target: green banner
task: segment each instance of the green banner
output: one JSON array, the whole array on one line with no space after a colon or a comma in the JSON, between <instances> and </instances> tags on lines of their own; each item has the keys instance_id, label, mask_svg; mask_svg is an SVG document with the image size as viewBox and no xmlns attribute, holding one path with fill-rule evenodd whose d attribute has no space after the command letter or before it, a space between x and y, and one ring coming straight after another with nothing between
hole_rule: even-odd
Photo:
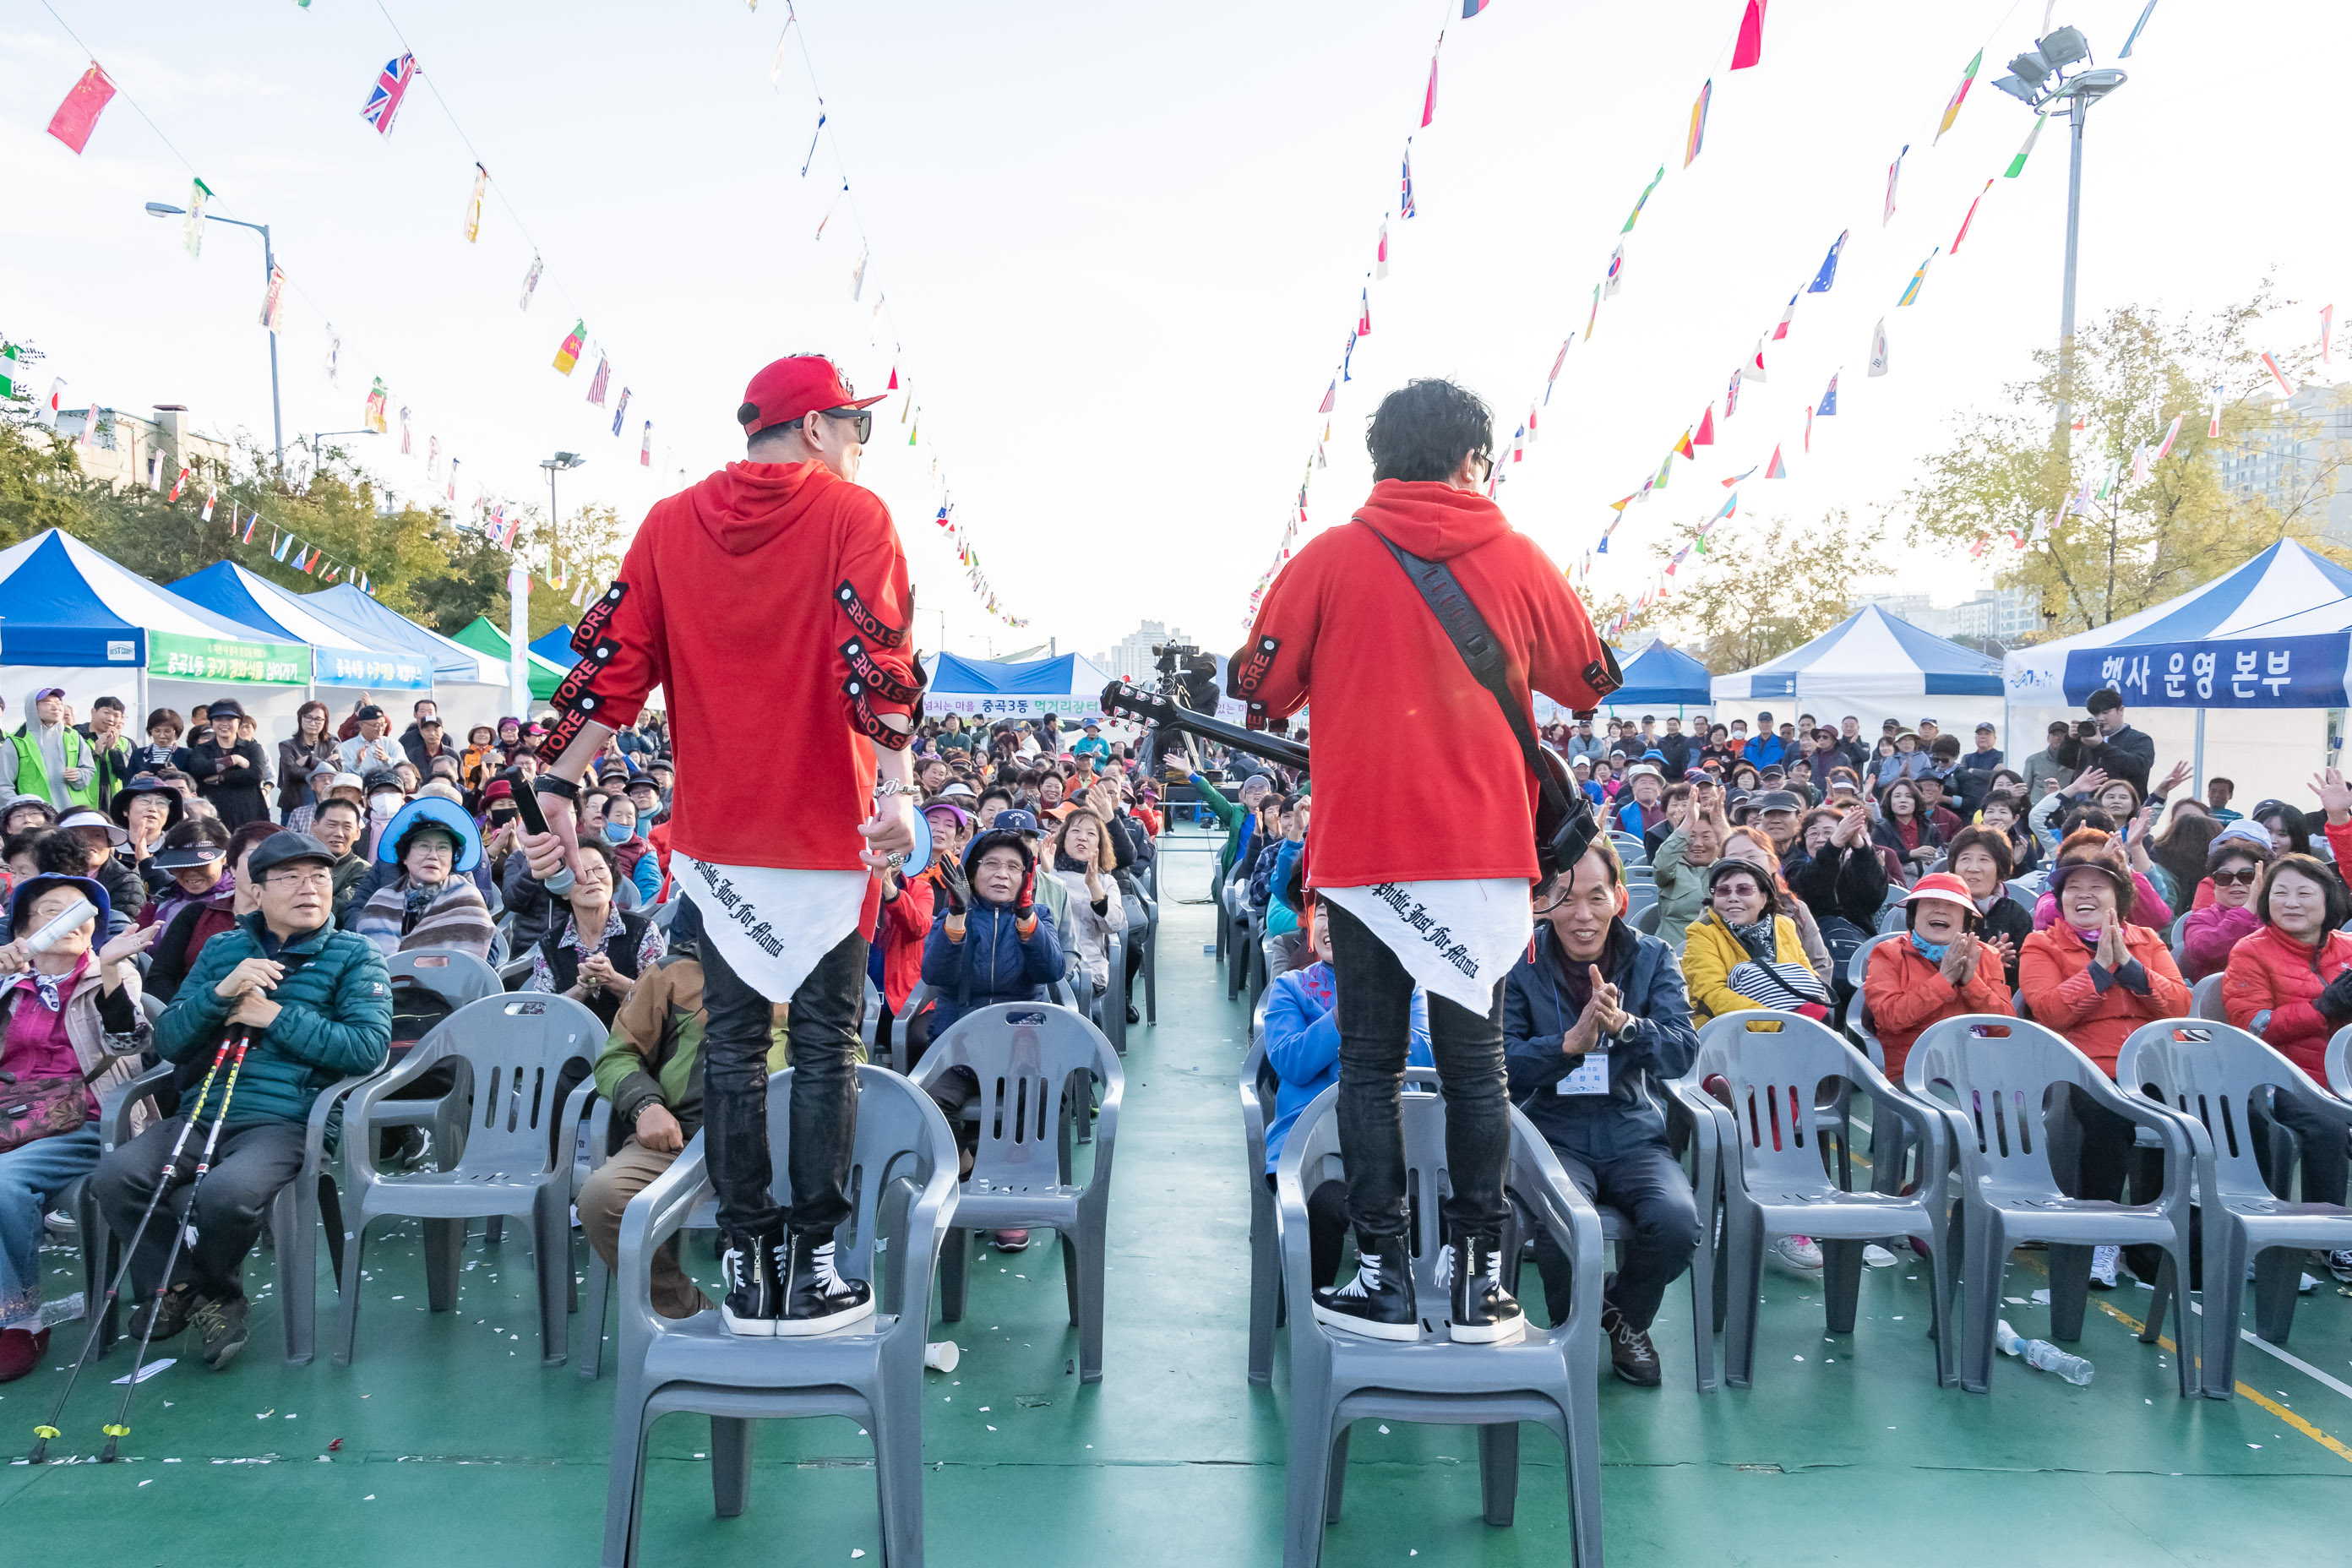
<instances>
[{"instance_id":1,"label":"green banner","mask_svg":"<svg viewBox=\"0 0 2352 1568\"><path fill-rule=\"evenodd\" d=\"M148 673L156 677L219 682L266 685L307 685L310 678L311 652L306 645L263 641L242 641L201 637L150 631Z\"/></svg>"}]
</instances>

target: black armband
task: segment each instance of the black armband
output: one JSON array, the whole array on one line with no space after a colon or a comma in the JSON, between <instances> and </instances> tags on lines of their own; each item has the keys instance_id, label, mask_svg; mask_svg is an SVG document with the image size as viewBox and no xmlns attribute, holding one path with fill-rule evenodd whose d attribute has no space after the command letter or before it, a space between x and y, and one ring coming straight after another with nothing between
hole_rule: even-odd
<instances>
[{"instance_id":1,"label":"black armband","mask_svg":"<svg viewBox=\"0 0 2352 1568\"><path fill-rule=\"evenodd\" d=\"M579 784L551 773L543 773L535 776L532 784L534 794L558 796L571 802L576 803L581 793Z\"/></svg>"}]
</instances>

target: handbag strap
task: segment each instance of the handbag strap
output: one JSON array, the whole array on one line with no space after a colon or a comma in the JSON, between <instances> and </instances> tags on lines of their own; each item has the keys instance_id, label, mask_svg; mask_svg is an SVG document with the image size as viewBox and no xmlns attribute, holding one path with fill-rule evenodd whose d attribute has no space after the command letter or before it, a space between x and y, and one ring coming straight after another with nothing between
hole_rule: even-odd
<instances>
[{"instance_id":1,"label":"handbag strap","mask_svg":"<svg viewBox=\"0 0 2352 1568\"><path fill-rule=\"evenodd\" d=\"M1526 713L1508 689L1504 658L1483 616L1445 563L1414 555L1365 523L1397 562L1425 601L1474 677L1496 700L1511 729L1522 754L1524 764L1555 808L1566 813L1573 806L1538 756L1538 743Z\"/></svg>"}]
</instances>

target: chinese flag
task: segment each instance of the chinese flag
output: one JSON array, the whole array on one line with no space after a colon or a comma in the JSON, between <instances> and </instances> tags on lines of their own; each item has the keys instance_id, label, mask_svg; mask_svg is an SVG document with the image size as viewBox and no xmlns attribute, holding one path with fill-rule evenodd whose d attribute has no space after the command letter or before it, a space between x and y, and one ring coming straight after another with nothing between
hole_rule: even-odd
<instances>
[{"instance_id":1,"label":"chinese flag","mask_svg":"<svg viewBox=\"0 0 2352 1568\"><path fill-rule=\"evenodd\" d=\"M48 124L47 131L79 154L82 153L100 116L117 90L101 68L93 60L59 106Z\"/></svg>"}]
</instances>

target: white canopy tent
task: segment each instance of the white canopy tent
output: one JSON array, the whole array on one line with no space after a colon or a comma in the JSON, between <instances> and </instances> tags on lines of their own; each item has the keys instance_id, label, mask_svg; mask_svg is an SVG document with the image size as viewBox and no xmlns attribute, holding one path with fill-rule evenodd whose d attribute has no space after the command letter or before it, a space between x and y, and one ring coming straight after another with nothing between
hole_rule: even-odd
<instances>
[{"instance_id":1,"label":"white canopy tent","mask_svg":"<svg viewBox=\"0 0 2352 1568\"><path fill-rule=\"evenodd\" d=\"M2352 574L2291 541L2280 541L2238 567L2181 596L2091 631L2013 651L2004 659L2004 685L2018 741L2032 750L2052 721L2079 719L2091 694L2110 686L2123 696L2127 719L2157 742L2157 776L2183 756L2191 760L2200 797L2209 769L2231 779L2239 810L2265 796L2312 807L2308 779L2339 755L2352 668Z\"/></svg>"},{"instance_id":2,"label":"white canopy tent","mask_svg":"<svg viewBox=\"0 0 2352 1568\"><path fill-rule=\"evenodd\" d=\"M1873 604L1796 649L1755 668L1714 678L1710 684L1717 722L1769 710L1777 725L1810 711L1821 724L1835 728L1847 714L1858 718L1864 736L1874 739L1886 718L1913 730L1923 718L1933 719L1943 731L1967 737L1979 721L2000 721L2002 702L2000 664L1958 644L1933 636Z\"/></svg>"}]
</instances>

